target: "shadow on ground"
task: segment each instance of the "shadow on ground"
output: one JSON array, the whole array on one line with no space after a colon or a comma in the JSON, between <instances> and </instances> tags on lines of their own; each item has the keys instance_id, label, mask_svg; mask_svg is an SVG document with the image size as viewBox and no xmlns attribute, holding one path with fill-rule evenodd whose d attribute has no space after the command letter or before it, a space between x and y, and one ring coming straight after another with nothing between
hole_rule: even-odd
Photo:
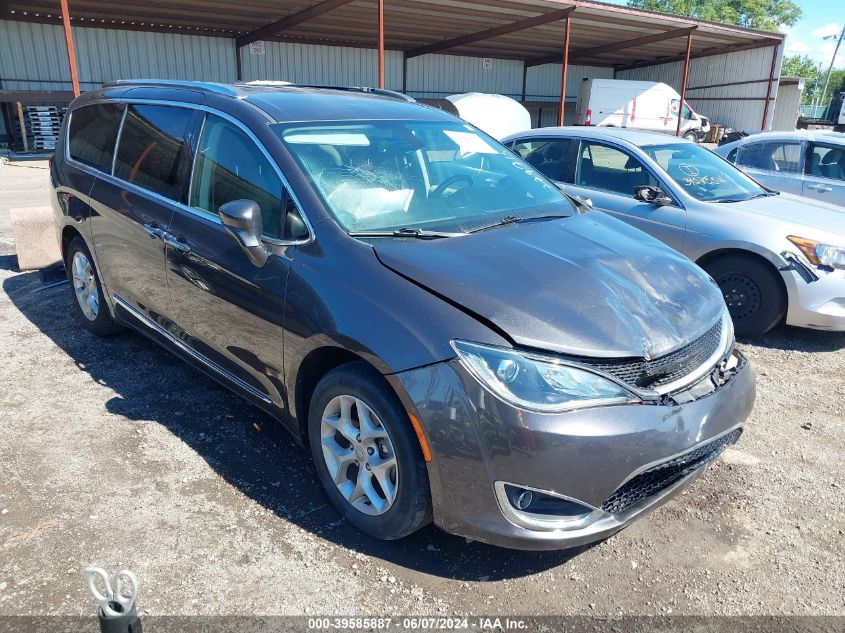
<instances>
[{"instance_id":1,"label":"shadow on ground","mask_svg":"<svg viewBox=\"0 0 845 633\"><path fill-rule=\"evenodd\" d=\"M845 349L845 332L834 332L806 329L788 326L779 326L769 332L759 339L752 341L741 340L742 343L752 343L756 346L787 351L797 351L810 353L817 352L833 352Z\"/></svg>"},{"instance_id":2,"label":"shadow on ground","mask_svg":"<svg viewBox=\"0 0 845 633\"><path fill-rule=\"evenodd\" d=\"M116 416L115 423L158 423L185 442L226 481L275 514L336 544L419 572L449 578L486 581L524 576L566 563L587 548L555 552L522 552L505 550L456 537L430 526L398 542L384 542L366 537L342 519L329 504L315 475L308 453L276 421L140 335L128 332L110 339L97 338L80 327L73 318L67 284L46 289L39 273L25 273L6 278L2 287L16 307L94 380L113 389L116 394L105 404L108 411Z\"/></svg>"}]
</instances>

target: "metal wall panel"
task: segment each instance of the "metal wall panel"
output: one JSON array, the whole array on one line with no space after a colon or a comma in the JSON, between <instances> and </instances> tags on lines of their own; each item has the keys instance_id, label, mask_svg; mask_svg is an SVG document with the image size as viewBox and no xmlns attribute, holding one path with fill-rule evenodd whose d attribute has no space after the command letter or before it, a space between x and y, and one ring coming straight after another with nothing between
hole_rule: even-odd
<instances>
[{"instance_id":1,"label":"metal wall panel","mask_svg":"<svg viewBox=\"0 0 845 633\"><path fill-rule=\"evenodd\" d=\"M771 47L762 48L695 59L691 60L688 84L687 99L694 110L707 117L713 122L738 129L751 131L762 129L762 120L773 51ZM680 92L682 80L683 61L617 72L616 79L658 81L668 84ZM768 110L766 129L770 126L773 119L778 87L776 80L772 87L772 101ZM783 50L779 50L775 71L775 80L779 76ZM735 82L754 82L735 85L722 85Z\"/></svg>"},{"instance_id":2,"label":"metal wall panel","mask_svg":"<svg viewBox=\"0 0 845 633\"><path fill-rule=\"evenodd\" d=\"M272 42L266 41L264 55L251 54L249 47L241 49L243 80L277 80L304 83L332 85L377 86L377 49L371 49ZM402 52L387 50L385 54L385 88L401 91L402 85Z\"/></svg>"},{"instance_id":3,"label":"metal wall panel","mask_svg":"<svg viewBox=\"0 0 845 633\"><path fill-rule=\"evenodd\" d=\"M540 66L529 67L526 81L526 96L528 101L558 101L560 93L560 83L562 64L545 64ZM581 81L585 78L589 79L598 78L613 79L613 68L570 64L567 73L567 100L577 99Z\"/></svg>"},{"instance_id":4,"label":"metal wall panel","mask_svg":"<svg viewBox=\"0 0 845 633\"><path fill-rule=\"evenodd\" d=\"M448 55L432 54L408 59L407 64L407 90L409 95L416 98L441 98L452 94L468 92L479 92L501 94L517 98L521 98L523 62L511 60L493 59L490 68L485 68L483 59L478 57L463 57Z\"/></svg>"},{"instance_id":5,"label":"metal wall panel","mask_svg":"<svg viewBox=\"0 0 845 633\"><path fill-rule=\"evenodd\" d=\"M164 78L229 82L235 80L234 40L226 38L93 28L73 27L81 90L90 90L109 80L124 78ZM5 90L47 90L70 91L71 87L63 30L60 26L0 20L0 74Z\"/></svg>"},{"instance_id":6,"label":"metal wall panel","mask_svg":"<svg viewBox=\"0 0 845 633\"><path fill-rule=\"evenodd\" d=\"M772 129L779 131L795 131L805 84L803 79L796 79L779 86L778 92L778 96L775 107L775 112L772 124Z\"/></svg>"},{"instance_id":7,"label":"metal wall panel","mask_svg":"<svg viewBox=\"0 0 845 633\"><path fill-rule=\"evenodd\" d=\"M59 91L71 89L70 78L66 50L61 27L57 26L4 20L0 20L0 76L3 82L3 88L10 90L28 90Z\"/></svg>"}]
</instances>

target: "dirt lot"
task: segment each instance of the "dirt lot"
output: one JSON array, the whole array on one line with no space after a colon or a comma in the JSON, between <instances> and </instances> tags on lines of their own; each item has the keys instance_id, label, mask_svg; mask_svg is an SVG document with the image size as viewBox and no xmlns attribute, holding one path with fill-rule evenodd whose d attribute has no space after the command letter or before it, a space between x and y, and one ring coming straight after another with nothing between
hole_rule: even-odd
<instances>
[{"instance_id":1,"label":"dirt lot","mask_svg":"<svg viewBox=\"0 0 845 633\"><path fill-rule=\"evenodd\" d=\"M45 162L0 165L0 550L0 614L89 614L94 610L80 573L90 563L134 569L143 584L140 605L149 614L385 614L389 613L698 614L845 614L845 335L781 328L755 345L741 344L759 375L758 400L744 437L685 494L606 542L574 551L536 554L501 550L447 535L432 527L399 543L379 543L357 533L328 507L305 453L267 417L138 335L126 334L111 340L99 340L77 327L71 318L68 285L43 290L39 274L18 272L8 220L8 207L43 202L48 197Z\"/></svg>"}]
</instances>

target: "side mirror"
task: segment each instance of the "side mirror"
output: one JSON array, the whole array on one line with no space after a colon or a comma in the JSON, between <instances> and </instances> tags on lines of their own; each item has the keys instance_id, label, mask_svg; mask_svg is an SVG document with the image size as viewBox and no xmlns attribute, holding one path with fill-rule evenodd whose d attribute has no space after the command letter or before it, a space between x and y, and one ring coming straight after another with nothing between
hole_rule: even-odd
<instances>
[{"instance_id":1,"label":"side mirror","mask_svg":"<svg viewBox=\"0 0 845 633\"><path fill-rule=\"evenodd\" d=\"M218 212L224 227L238 242L253 263L260 268L267 262L268 253L261 241L262 225L262 219L259 205L255 201L244 199L239 199L224 204L219 207Z\"/></svg>"},{"instance_id":2,"label":"side mirror","mask_svg":"<svg viewBox=\"0 0 845 633\"><path fill-rule=\"evenodd\" d=\"M659 207L671 205L673 202L672 198L663 192L660 188L645 185L634 187L634 197L638 200Z\"/></svg>"},{"instance_id":3,"label":"side mirror","mask_svg":"<svg viewBox=\"0 0 845 633\"><path fill-rule=\"evenodd\" d=\"M589 209L593 209L593 201L589 198L581 195L577 195L573 198Z\"/></svg>"}]
</instances>

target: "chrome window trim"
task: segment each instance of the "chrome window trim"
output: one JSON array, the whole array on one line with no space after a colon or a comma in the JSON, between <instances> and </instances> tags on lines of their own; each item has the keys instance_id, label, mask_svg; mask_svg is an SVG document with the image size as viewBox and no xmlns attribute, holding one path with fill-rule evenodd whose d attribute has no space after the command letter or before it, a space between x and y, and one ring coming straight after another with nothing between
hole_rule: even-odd
<instances>
[{"instance_id":1,"label":"chrome window trim","mask_svg":"<svg viewBox=\"0 0 845 633\"><path fill-rule=\"evenodd\" d=\"M114 146L110 174L113 176L115 172L117 154L121 139L125 120L128 109L128 105L124 104L120 122L117 133Z\"/></svg>"},{"instance_id":2,"label":"chrome window trim","mask_svg":"<svg viewBox=\"0 0 845 633\"><path fill-rule=\"evenodd\" d=\"M208 106L167 100L120 98L93 100L81 107L103 103L113 103L168 106L200 111L218 116L228 121L244 132L265 156L277 174L286 190L296 205L309 233L307 238L296 240L284 240L261 235L261 241L269 244L281 246L298 246L312 243L316 238L312 223L303 209L302 204L274 159L254 133L236 118L229 114ZM168 198L157 193L124 180L73 159L70 155L69 147L70 141L70 118L68 118L68 125L64 148L64 159L70 165L96 176L105 177L115 184L126 187L139 194L151 196L156 200L172 205L180 210L222 226L222 221L217 217L178 201ZM125 107L118 133L118 141L121 136L127 108ZM112 165L113 172L118 146L116 141ZM195 159L189 179L189 187L192 186ZM73 110L68 117L73 116ZM188 200L190 203L190 188Z\"/></svg>"},{"instance_id":3,"label":"chrome window trim","mask_svg":"<svg viewBox=\"0 0 845 633\"><path fill-rule=\"evenodd\" d=\"M112 293L113 301L129 312L139 322L162 336L170 342L196 360L234 384L267 404L273 404L272 399L266 394L245 382L210 359L195 350L136 308L118 294Z\"/></svg>"}]
</instances>

